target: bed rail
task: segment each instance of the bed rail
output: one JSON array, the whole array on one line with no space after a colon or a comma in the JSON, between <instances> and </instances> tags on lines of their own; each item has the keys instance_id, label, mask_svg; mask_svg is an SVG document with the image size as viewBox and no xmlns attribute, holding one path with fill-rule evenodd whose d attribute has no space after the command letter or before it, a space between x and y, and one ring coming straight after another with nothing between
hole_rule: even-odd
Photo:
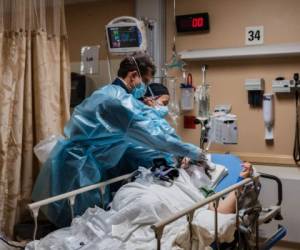
<instances>
[{"instance_id":1,"label":"bed rail","mask_svg":"<svg viewBox=\"0 0 300 250\"><path fill-rule=\"evenodd\" d=\"M252 182L259 177L259 175L253 176L255 177L245 179L197 203L192 206L177 213L151 226L154 231L157 242L157 250L161 250L161 239L164 231L164 227L182 217L186 216L189 224L190 234L190 240L192 240L192 223L194 214L196 210L208 204L212 203L215 211L215 241L218 249L219 249L218 234L218 224L217 211L219 203L220 198L229 193L234 191L236 196L236 216L237 230L239 227L239 220L238 213L239 215L238 199L240 195L240 188L247 184ZM75 201L76 196L82 193L97 189L99 189L102 196L103 196L106 186L117 182L126 180L128 181L136 174L136 170L134 172L92 185L88 186L72 191L59 195L35 202L28 205L34 219L34 224L35 224L33 236L33 240L35 240L38 226L37 221L38 216L40 207L47 205L60 200L68 199L69 201L72 217L74 216L73 212L73 208Z\"/></svg>"},{"instance_id":2,"label":"bed rail","mask_svg":"<svg viewBox=\"0 0 300 250\"><path fill-rule=\"evenodd\" d=\"M75 203L75 199L77 195L87 192L92 190L99 189L102 197L105 191L106 186L107 186L114 183L126 180L127 181L131 179L136 173L137 171L132 172L132 173L124 175L102 182L84 187L65 193L42 200L29 204L28 205L29 208L34 219L34 224L35 224L33 236L33 240L35 240L38 226L37 221L38 216L40 207L56 202L61 200L68 199L71 211L72 219L74 218L73 207Z\"/></svg>"},{"instance_id":3,"label":"bed rail","mask_svg":"<svg viewBox=\"0 0 300 250\"><path fill-rule=\"evenodd\" d=\"M213 203L215 214L215 244L219 250L218 229L218 222L217 211L219 203L220 198L229 193L234 191L236 196L236 220L237 230L239 230L239 209L238 202L240 194L240 189L247 184L252 182L260 176L258 175L251 178L247 178L219 192L197 203L190 207L170 216L170 217L160 221L150 227L154 230L154 231L157 242L157 250L161 250L161 239L163 235L164 227L182 217L186 216L189 224L190 238L190 242L192 242L192 223L194 214L196 210L208 204ZM258 238L258 235L255 236ZM257 232L258 234L258 229Z\"/></svg>"}]
</instances>

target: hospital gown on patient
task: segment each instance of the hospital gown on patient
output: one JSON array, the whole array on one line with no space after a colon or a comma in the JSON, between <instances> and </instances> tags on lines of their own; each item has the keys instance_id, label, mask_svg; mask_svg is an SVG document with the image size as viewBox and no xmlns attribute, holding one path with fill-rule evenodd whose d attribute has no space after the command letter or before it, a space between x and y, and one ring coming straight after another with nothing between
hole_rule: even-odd
<instances>
[{"instance_id":1,"label":"hospital gown on patient","mask_svg":"<svg viewBox=\"0 0 300 250\"><path fill-rule=\"evenodd\" d=\"M172 156L186 156L196 160L203 157L198 147L181 141L171 126L159 114L156 110L145 105L126 92L123 88L110 84L96 91L79 105L75 109L70 120L64 130L67 140L59 140L48 159L42 167L34 188L32 197L34 201L40 200L92 184L136 170L141 165L147 167L152 166L152 159L164 157L172 164ZM66 199L41 208L50 221L59 226L66 226L70 221L70 210ZM77 196L74 208L75 215L82 214L89 206L99 205L101 200L99 191L94 190ZM106 203L110 200L109 191L103 199Z\"/></svg>"}]
</instances>

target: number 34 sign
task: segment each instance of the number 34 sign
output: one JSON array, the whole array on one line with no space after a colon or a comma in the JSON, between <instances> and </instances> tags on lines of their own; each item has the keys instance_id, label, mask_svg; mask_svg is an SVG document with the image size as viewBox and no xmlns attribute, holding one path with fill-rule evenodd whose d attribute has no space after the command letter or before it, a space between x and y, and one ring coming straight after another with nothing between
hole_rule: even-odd
<instances>
[{"instance_id":1,"label":"number 34 sign","mask_svg":"<svg viewBox=\"0 0 300 250\"><path fill-rule=\"evenodd\" d=\"M245 32L246 30L245 37L245 44L248 45L254 45L263 44L264 42L264 27L262 26L254 26L250 27L246 27Z\"/></svg>"}]
</instances>

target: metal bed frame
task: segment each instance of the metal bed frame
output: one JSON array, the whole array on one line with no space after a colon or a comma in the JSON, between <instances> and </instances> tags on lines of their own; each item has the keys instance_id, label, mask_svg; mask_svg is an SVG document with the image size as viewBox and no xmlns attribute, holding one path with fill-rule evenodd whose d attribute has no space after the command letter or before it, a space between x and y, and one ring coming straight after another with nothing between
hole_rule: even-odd
<instances>
[{"instance_id":1,"label":"metal bed frame","mask_svg":"<svg viewBox=\"0 0 300 250\"><path fill-rule=\"evenodd\" d=\"M254 183L261 175L257 174L253 177L247 178L197 203L190 207L171 215L170 217L160 221L153 225L151 227L155 234L157 245L157 250L161 250L161 240L165 226L185 216L189 225L190 242L192 242L193 231L192 230L192 224L195 211L200 208L208 204L212 203L214 208L215 242L216 249L220 249L220 244L218 236L218 207L220 199L231 192L235 192L236 200L236 225L238 236L239 234L239 222L240 224L239 215L240 210L238 201L241 193L241 188L250 183ZM110 180L91 185L81 188L69 192L32 203L28 205L34 219L34 226L33 240L35 240L38 226L37 220L40 207L61 200L68 199L71 211L72 219L74 218L73 205L74 207L76 196L82 193L97 189L99 189L101 196L103 197L105 191L105 187L111 184L122 181L130 182L130 180L136 175L136 170L132 173L128 174L111 179ZM279 191L278 198L279 199L278 203L261 218L256 221L255 240L256 249L270 249L268 248L261 248L259 245L259 224L265 223L275 217L275 218L280 219L280 206L282 198L282 189L280 181L277 177L278 191ZM263 173L261 177L272 179L274 180L274 176L264 176ZM268 242L264 242L265 246L269 243ZM103 203L99 205L103 207ZM286 234L286 230L284 235Z\"/></svg>"},{"instance_id":2,"label":"metal bed frame","mask_svg":"<svg viewBox=\"0 0 300 250\"><path fill-rule=\"evenodd\" d=\"M218 216L217 218L218 210L219 200L227 194L234 191L236 196L236 222L237 230L239 230L239 209L238 202L240 194L240 189L247 184L252 182L259 177L258 175L252 178L247 178L227 188L222 191L215 194L195 204L194 205L175 214L166 219L159 222L150 227L154 230L157 242L157 250L161 250L161 240L163 233L164 227L169 224L186 215L189 225L190 237L190 241L192 241L192 223L194 214L196 210L208 204L213 203L215 214L214 218L215 230L215 243L219 250L218 227Z\"/></svg>"}]
</instances>

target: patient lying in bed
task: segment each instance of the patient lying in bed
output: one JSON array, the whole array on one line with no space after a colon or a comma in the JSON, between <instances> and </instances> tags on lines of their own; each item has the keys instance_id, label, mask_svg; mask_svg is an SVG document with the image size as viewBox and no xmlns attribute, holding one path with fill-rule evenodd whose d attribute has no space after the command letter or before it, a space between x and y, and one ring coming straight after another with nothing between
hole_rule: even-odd
<instances>
[{"instance_id":1,"label":"patient lying in bed","mask_svg":"<svg viewBox=\"0 0 300 250\"><path fill-rule=\"evenodd\" d=\"M223 200L220 201L218 208L218 212L227 214L228 213L234 213L236 208L236 200L234 192L232 192ZM253 170L252 165L248 162L246 162L242 164L242 166L243 168L240 174L241 179L242 178L246 178L252 175L253 174ZM189 167L189 163L190 159L188 158L184 158L182 161L181 168L187 169ZM211 209L214 207L210 206L210 210ZM205 161L204 164L206 164Z\"/></svg>"},{"instance_id":2,"label":"patient lying in bed","mask_svg":"<svg viewBox=\"0 0 300 250\"><path fill-rule=\"evenodd\" d=\"M40 241L33 242L28 245L27 249L48 249L103 249L117 250L128 249L132 250L136 249L156 249L156 242L155 237L150 225L170 216L170 215L190 206L204 198L201 192L192 184L190 177L184 169L180 169L180 176L174 181L173 185L162 185L154 180L148 169L141 168L141 173L135 182L124 185L116 194L111 204L111 208L108 212L97 207L88 209L83 216L74 219L70 228L61 229L49 235ZM190 245L189 236L186 218L182 218L165 227L164 234L162 240L162 249L166 250L171 249L202 249L213 242L214 238L214 213L211 209L211 206L206 206L199 209L195 212L193 223L193 230L194 238L192 247ZM218 227L219 235L219 239L223 242L229 242L233 240L235 229L235 214L229 214L235 212L235 196L230 194L219 204L219 223ZM240 174L245 177L249 176L252 169L249 164L244 164L244 171Z\"/></svg>"}]
</instances>

